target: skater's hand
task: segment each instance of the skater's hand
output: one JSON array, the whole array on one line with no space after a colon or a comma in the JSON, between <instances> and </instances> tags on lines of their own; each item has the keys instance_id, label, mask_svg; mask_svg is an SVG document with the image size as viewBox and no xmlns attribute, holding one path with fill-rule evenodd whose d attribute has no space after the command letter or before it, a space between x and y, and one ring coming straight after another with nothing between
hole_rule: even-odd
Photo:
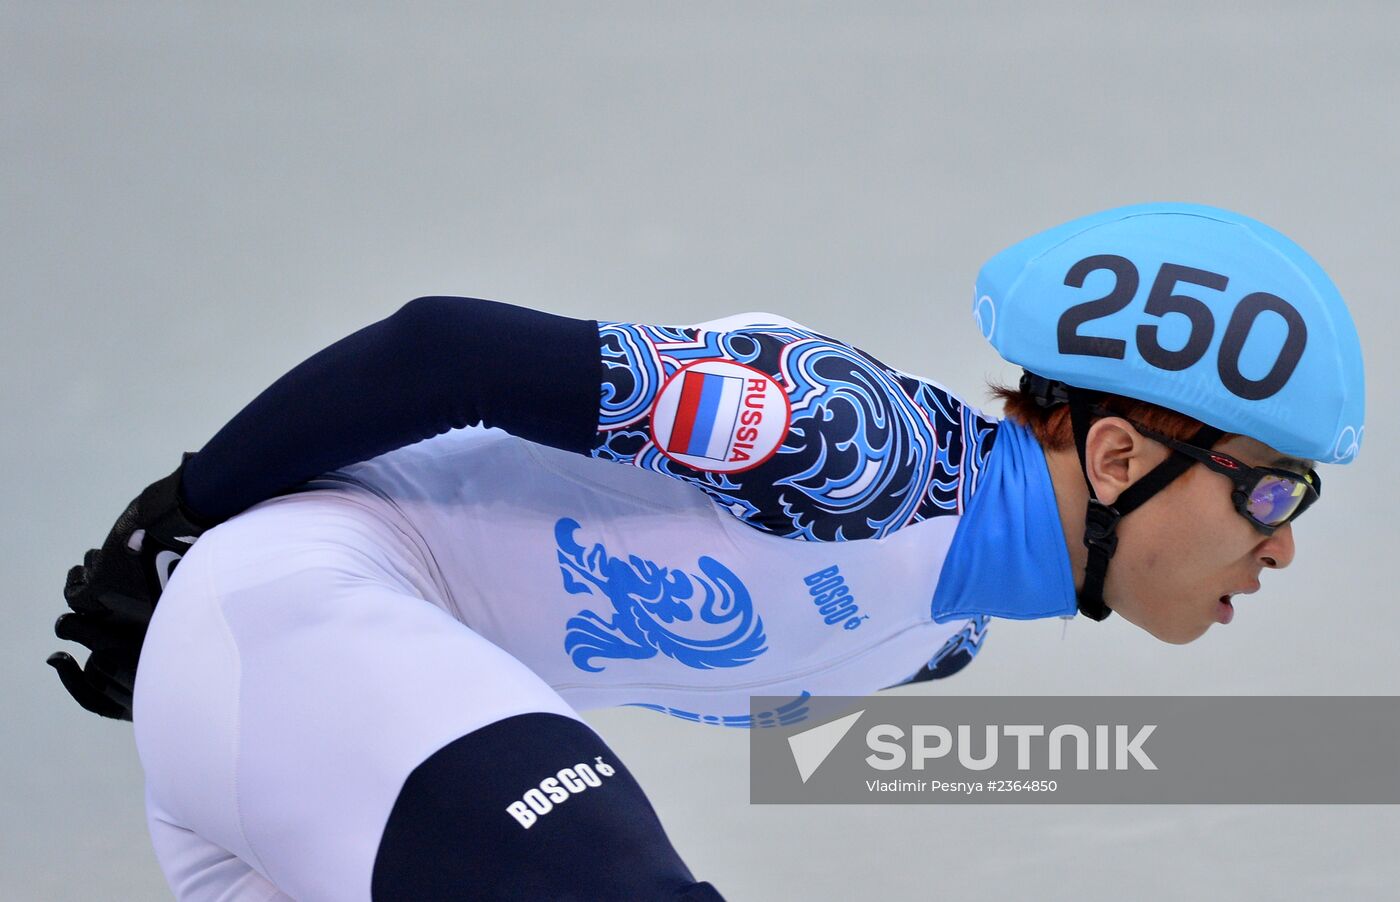
<instances>
[{"instance_id":1,"label":"skater's hand","mask_svg":"<svg viewBox=\"0 0 1400 902\"><path fill-rule=\"evenodd\" d=\"M215 524L199 521L180 502L178 490L184 465L193 454L185 453L180 468L147 487L118 518L101 548L88 550L82 563L69 569L63 595L72 611L59 617L54 627L57 637L84 645L92 651L83 667L66 652L54 652L46 661L57 670L64 686L83 708L106 717L128 720L132 718L132 692L140 649L154 608L179 560L203 531Z\"/></svg>"}]
</instances>

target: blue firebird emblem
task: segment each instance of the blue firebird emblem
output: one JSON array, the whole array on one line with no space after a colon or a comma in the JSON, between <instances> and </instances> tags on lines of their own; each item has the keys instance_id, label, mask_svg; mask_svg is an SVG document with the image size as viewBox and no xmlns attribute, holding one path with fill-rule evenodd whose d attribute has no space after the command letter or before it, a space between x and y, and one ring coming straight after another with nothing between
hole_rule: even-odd
<instances>
[{"instance_id":1,"label":"blue firebird emblem","mask_svg":"<svg viewBox=\"0 0 1400 902\"><path fill-rule=\"evenodd\" d=\"M600 542L586 548L573 538L582 525L571 518L559 518L554 527L564 588L570 594L597 595L608 600L613 610L609 617L585 608L567 621L564 648L577 668L596 673L605 668L592 662L596 658L644 660L654 657L658 652L686 666L700 670L743 666L767 651L762 621L755 613L748 588L728 567L706 555L697 559L698 572L688 574L630 554L626 559L610 556Z\"/></svg>"}]
</instances>

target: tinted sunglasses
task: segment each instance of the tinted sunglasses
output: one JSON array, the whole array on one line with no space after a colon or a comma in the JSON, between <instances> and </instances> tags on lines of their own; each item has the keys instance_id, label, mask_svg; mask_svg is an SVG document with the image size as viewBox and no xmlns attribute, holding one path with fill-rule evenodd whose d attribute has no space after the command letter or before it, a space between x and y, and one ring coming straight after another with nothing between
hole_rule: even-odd
<instances>
[{"instance_id":1,"label":"tinted sunglasses","mask_svg":"<svg viewBox=\"0 0 1400 902\"><path fill-rule=\"evenodd\" d=\"M1321 481L1316 471L1311 469L1305 474L1274 467L1252 467L1223 452L1201 448L1169 437L1129 420L1139 432L1177 452L1201 463L1211 470L1229 477L1235 486L1231 496L1235 507L1262 535L1269 536L1279 527L1297 517L1320 497Z\"/></svg>"}]
</instances>

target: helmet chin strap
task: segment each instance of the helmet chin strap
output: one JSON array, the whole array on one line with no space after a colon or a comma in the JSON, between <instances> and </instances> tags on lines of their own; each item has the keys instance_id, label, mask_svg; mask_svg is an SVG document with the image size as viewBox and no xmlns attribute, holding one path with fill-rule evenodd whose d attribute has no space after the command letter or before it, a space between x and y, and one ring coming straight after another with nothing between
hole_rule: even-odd
<instances>
[{"instance_id":1,"label":"helmet chin strap","mask_svg":"<svg viewBox=\"0 0 1400 902\"><path fill-rule=\"evenodd\" d=\"M1057 386L1067 397L1076 447L1089 496L1083 540L1088 552L1083 585L1077 596L1079 612L1096 621L1102 621L1112 613L1102 595L1109 563L1117 548L1116 528L1119 521L1164 488L1193 465L1194 460L1174 451L1163 461L1119 495L1111 506L1098 500L1087 470L1086 446L1088 433L1093 420L1095 404L1103 397L1102 393L1065 386ZM1203 425L1186 441L1200 447L1211 448L1225 433L1214 427Z\"/></svg>"}]
</instances>

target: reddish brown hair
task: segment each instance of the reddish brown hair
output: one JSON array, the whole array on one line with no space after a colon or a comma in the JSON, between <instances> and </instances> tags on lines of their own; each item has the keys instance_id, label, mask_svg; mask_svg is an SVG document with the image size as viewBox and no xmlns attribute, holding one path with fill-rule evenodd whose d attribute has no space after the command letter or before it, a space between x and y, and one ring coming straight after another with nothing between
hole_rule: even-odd
<instances>
[{"instance_id":1,"label":"reddish brown hair","mask_svg":"<svg viewBox=\"0 0 1400 902\"><path fill-rule=\"evenodd\" d=\"M1032 392L991 383L989 387L993 395L1004 403L1005 416L1028 428L1042 447L1049 452L1074 448L1074 439L1068 405L1062 404L1049 408L1039 407ZM1130 419L1158 432L1179 440L1189 440L1202 424L1191 417L1151 403L1112 394L1104 394L1100 405L1112 413Z\"/></svg>"}]
</instances>

